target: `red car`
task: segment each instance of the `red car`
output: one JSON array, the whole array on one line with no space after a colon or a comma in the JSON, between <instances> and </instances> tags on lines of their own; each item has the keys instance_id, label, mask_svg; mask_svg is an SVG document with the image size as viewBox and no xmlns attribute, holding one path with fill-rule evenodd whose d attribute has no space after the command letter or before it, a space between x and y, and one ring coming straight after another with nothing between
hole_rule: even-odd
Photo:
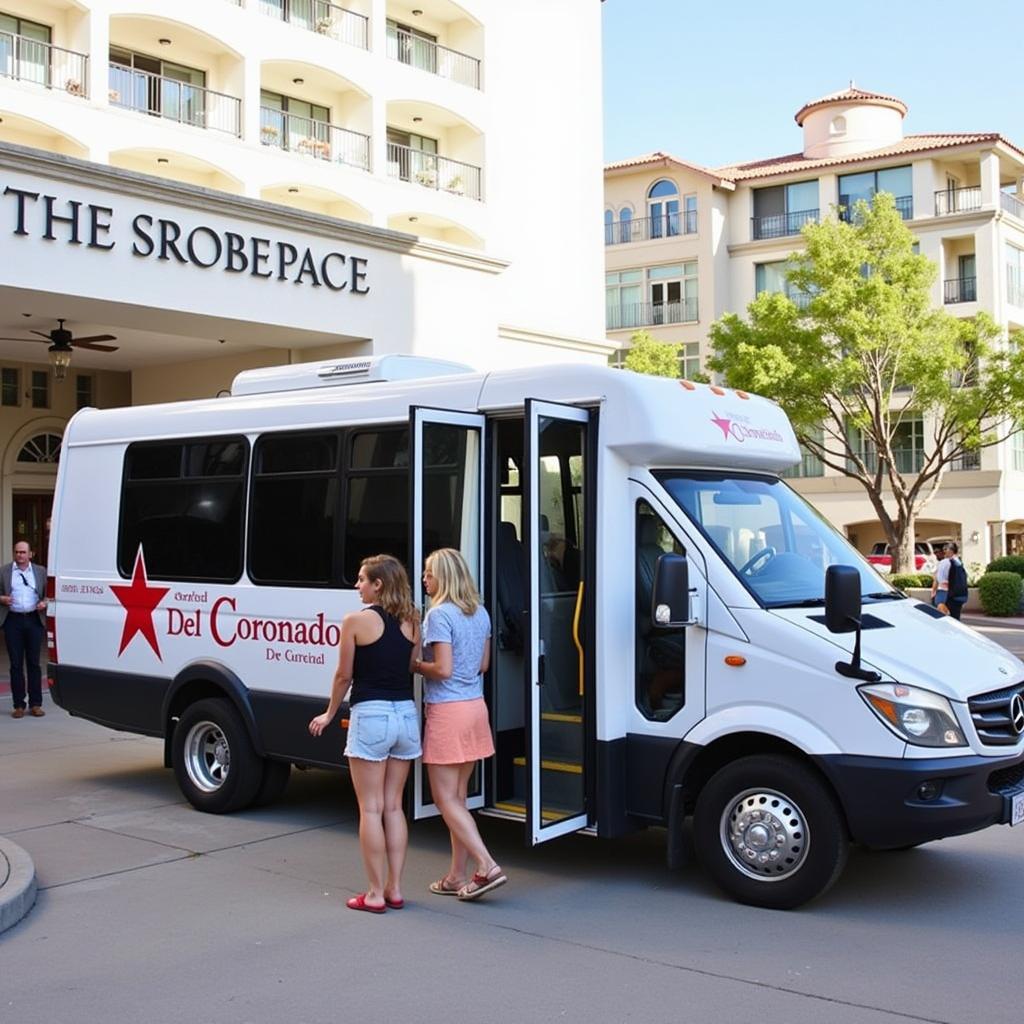
<instances>
[{"instance_id":1,"label":"red car","mask_svg":"<svg viewBox=\"0 0 1024 1024\"><path fill-rule=\"evenodd\" d=\"M916 542L914 548L915 572L927 572L933 570L937 562L937 557L930 543L926 542ZM878 571L885 573L890 572L892 559L889 545L883 541L874 545L867 559Z\"/></svg>"}]
</instances>

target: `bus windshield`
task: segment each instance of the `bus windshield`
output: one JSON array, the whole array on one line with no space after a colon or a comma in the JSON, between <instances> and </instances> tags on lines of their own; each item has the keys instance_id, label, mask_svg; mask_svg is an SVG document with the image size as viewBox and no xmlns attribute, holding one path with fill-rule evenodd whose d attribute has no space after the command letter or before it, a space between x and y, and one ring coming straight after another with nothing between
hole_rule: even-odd
<instances>
[{"instance_id":1,"label":"bus windshield","mask_svg":"<svg viewBox=\"0 0 1024 1024\"><path fill-rule=\"evenodd\" d=\"M860 572L862 594L878 600L900 598L899 592L885 585L859 553L812 507L778 478L762 475L736 475L712 471L659 470L654 474L679 506L729 564L743 583L765 607L815 606L824 603L825 568L833 564L851 565Z\"/></svg>"}]
</instances>

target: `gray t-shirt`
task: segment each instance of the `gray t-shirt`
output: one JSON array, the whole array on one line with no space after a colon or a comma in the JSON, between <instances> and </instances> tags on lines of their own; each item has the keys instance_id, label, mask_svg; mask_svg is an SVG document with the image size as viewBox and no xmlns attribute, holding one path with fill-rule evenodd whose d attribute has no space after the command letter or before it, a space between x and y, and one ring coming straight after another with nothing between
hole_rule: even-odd
<instances>
[{"instance_id":1,"label":"gray t-shirt","mask_svg":"<svg viewBox=\"0 0 1024 1024\"><path fill-rule=\"evenodd\" d=\"M427 703L436 703L474 699L483 696L483 678L479 670L485 647L492 631L488 612L480 605L472 615L467 615L452 602L445 602L428 610L423 627L424 661L433 661L432 644L436 642L449 643L452 648L452 676L446 680L424 680L425 689L424 698Z\"/></svg>"}]
</instances>

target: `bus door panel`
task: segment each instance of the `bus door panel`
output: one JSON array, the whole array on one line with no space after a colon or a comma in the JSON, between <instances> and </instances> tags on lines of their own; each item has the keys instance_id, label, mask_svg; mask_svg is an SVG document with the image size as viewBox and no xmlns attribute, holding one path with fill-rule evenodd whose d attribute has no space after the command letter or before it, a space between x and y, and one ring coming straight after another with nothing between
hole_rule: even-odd
<instances>
[{"instance_id":1,"label":"bus door panel","mask_svg":"<svg viewBox=\"0 0 1024 1024\"><path fill-rule=\"evenodd\" d=\"M414 406L410 416L411 459L410 574L414 604L426 612L427 606L422 584L423 563L427 555L438 548L449 547L459 550L465 558L479 591L483 594L484 440L485 417L479 414ZM418 819L440 814L430 794L428 777L421 759L416 760L413 772L413 818ZM470 781L467 805L470 809L483 807L484 801L482 761ZM417 676L415 698L423 721L423 680Z\"/></svg>"},{"instance_id":2,"label":"bus door panel","mask_svg":"<svg viewBox=\"0 0 1024 1024\"><path fill-rule=\"evenodd\" d=\"M534 845L587 826L585 765L587 706L584 689L587 668L582 639L585 601L590 601L584 554L592 544L586 498L592 491L589 460L590 412L574 407L527 399L524 429L524 504L523 525L528 595L525 638L526 733L526 816L528 840Z\"/></svg>"}]
</instances>

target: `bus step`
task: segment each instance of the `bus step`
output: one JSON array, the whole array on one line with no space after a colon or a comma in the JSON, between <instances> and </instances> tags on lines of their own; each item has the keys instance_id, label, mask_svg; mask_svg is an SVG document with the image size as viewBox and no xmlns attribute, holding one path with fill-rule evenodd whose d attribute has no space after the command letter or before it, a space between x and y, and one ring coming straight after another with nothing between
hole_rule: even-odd
<instances>
[{"instance_id":1,"label":"bus step","mask_svg":"<svg viewBox=\"0 0 1024 1024\"><path fill-rule=\"evenodd\" d=\"M569 808L583 806L583 783L582 766L578 763L544 759L542 763L541 784L541 792L544 803L556 807ZM521 796L527 792L528 786L524 757L513 758L513 793L517 796Z\"/></svg>"},{"instance_id":2,"label":"bus step","mask_svg":"<svg viewBox=\"0 0 1024 1024\"><path fill-rule=\"evenodd\" d=\"M581 715L546 712L541 714L541 746L547 756L554 760L573 762L582 762L583 750L583 734L582 719Z\"/></svg>"},{"instance_id":3,"label":"bus step","mask_svg":"<svg viewBox=\"0 0 1024 1024\"><path fill-rule=\"evenodd\" d=\"M517 820L525 820L525 802L519 799L511 798L480 809L478 813L488 816ZM575 812L552 806L542 808L542 820L546 822L553 822L572 815Z\"/></svg>"}]
</instances>

